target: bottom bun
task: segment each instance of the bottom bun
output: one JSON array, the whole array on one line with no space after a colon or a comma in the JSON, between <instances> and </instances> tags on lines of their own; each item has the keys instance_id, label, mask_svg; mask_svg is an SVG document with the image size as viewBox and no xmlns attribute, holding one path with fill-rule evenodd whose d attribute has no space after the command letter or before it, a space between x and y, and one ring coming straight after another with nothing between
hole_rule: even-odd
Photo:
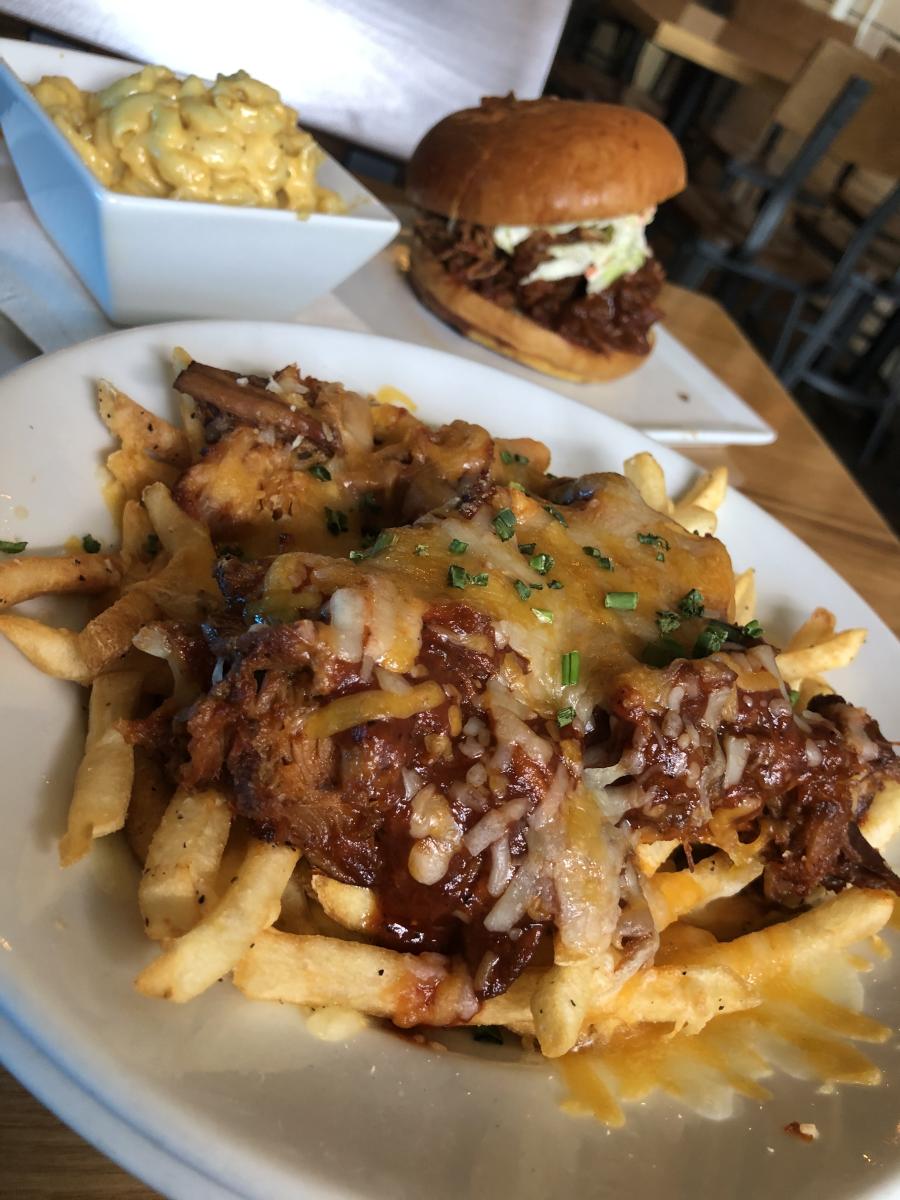
<instances>
[{"instance_id":1,"label":"bottom bun","mask_svg":"<svg viewBox=\"0 0 900 1200\"><path fill-rule=\"evenodd\" d=\"M450 276L435 257L416 240L410 253L409 280L419 299L440 318L471 340L540 372L573 382L611 381L636 370L647 357L619 351L600 354L575 344L516 311L500 307Z\"/></svg>"}]
</instances>

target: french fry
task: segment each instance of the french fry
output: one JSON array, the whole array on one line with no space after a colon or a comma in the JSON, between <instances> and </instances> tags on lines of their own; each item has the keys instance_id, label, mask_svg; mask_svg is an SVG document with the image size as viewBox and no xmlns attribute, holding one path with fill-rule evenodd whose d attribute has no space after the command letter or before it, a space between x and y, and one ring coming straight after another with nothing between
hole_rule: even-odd
<instances>
[{"instance_id":1,"label":"french fry","mask_svg":"<svg viewBox=\"0 0 900 1200\"><path fill-rule=\"evenodd\" d=\"M126 653L131 648L132 640L142 627L159 615L159 608L152 597L136 587L130 590L88 623L78 636L78 644L83 659L92 675L96 675Z\"/></svg>"},{"instance_id":2,"label":"french fry","mask_svg":"<svg viewBox=\"0 0 900 1200\"><path fill-rule=\"evenodd\" d=\"M756 613L757 597L755 569L749 568L735 576L735 623L739 625L745 625L753 619Z\"/></svg>"},{"instance_id":3,"label":"french fry","mask_svg":"<svg viewBox=\"0 0 900 1200\"><path fill-rule=\"evenodd\" d=\"M191 460L190 450L184 431L141 406L106 380L98 382L97 392L99 413L106 427L119 438L125 448L134 448L149 456L181 468L187 467Z\"/></svg>"},{"instance_id":4,"label":"french fry","mask_svg":"<svg viewBox=\"0 0 900 1200\"><path fill-rule=\"evenodd\" d=\"M59 853L61 864L67 867L87 854L94 839L123 828L131 794L134 769L134 751L115 727L116 722L132 715L140 691L141 677L138 672L122 671L99 676L94 682L90 700L85 753L77 773L65 833L60 842Z\"/></svg>"},{"instance_id":5,"label":"french fry","mask_svg":"<svg viewBox=\"0 0 900 1200\"><path fill-rule=\"evenodd\" d=\"M0 564L0 608L11 606L40 595L69 593L94 594L117 586L122 576L119 556L95 554L83 554L75 556L33 556L13 559Z\"/></svg>"},{"instance_id":6,"label":"french fry","mask_svg":"<svg viewBox=\"0 0 900 1200\"><path fill-rule=\"evenodd\" d=\"M136 747L134 757L134 774L131 797L125 823L125 836L132 851L141 866L145 864L150 844L171 799L171 791L159 765L142 747Z\"/></svg>"},{"instance_id":7,"label":"french fry","mask_svg":"<svg viewBox=\"0 0 900 1200\"><path fill-rule=\"evenodd\" d=\"M661 840L650 843L639 843L635 850L635 858L639 869L644 876L652 876L681 844L676 838L668 840Z\"/></svg>"},{"instance_id":8,"label":"french fry","mask_svg":"<svg viewBox=\"0 0 900 1200\"><path fill-rule=\"evenodd\" d=\"M836 618L833 613L822 607L818 607L793 635L785 648L789 652L804 650L830 639L836 633Z\"/></svg>"},{"instance_id":9,"label":"french fry","mask_svg":"<svg viewBox=\"0 0 900 1200\"><path fill-rule=\"evenodd\" d=\"M225 798L216 789L199 792L178 792L169 803L149 844L143 873L138 891L138 897L147 935L154 941L180 937L195 926L204 913L204 905L214 906L216 880L231 825L231 813Z\"/></svg>"},{"instance_id":10,"label":"french fry","mask_svg":"<svg viewBox=\"0 0 900 1200\"><path fill-rule=\"evenodd\" d=\"M841 949L877 933L889 920L893 910L893 896L884 892L851 888L824 901L816 907L789 920L746 935L730 942L688 953L683 961L695 965L713 965L725 967L754 987L787 971L802 972L806 963L813 962L828 950Z\"/></svg>"},{"instance_id":11,"label":"french fry","mask_svg":"<svg viewBox=\"0 0 900 1200\"><path fill-rule=\"evenodd\" d=\"M237 877L212 910L190 931L169 944L163 953L140 973L136 981L136 989L145 996L168 999L178 1003L185 1002L200 994L231 970L247 952L256 938L278 918L282 893L298 859L298 851L252 840Z\"/></svg>"},{"instance_id":12,"label":"french fry","mask_svg":"<svg viewBox=\"0 0 900 1200\"><path fill-rule=\"evenodd\" d=\"M213 576L216 554L207 528L186 514L176 503L167 488L162 483L154 483L143 492L143 500L156 534L170 559L161 570L133 588L151 597L168 616L182 620L200 620L221 601Z\"/></svg>"},{"instance_id":13,"label":"french fry","mask_svg":"<svg viewBox=\"0 0 900 1200\"><path fill-rule=\"evenodd\" d=\"M121 449L113 452L107 457L106 468L119 486L126 501L140 498L145 488L156 482L160 482L171 489L181 473L178 467L152 458L138 450L132 449Z\"/></svg>"},{"instance_id":14,"label":"french fry","mask_svg":"<svg viewBox=\"0 0 900 1200\"><path fill-rule=\"evenodd\" d=\"M715 533L717 526L717 518L715 513L699 506L677 504L671 514L673 519L687 531L702 536Z\"/></svg>"},{"instance_id":15,"label":"french fry","mask_svg":"<svg viewBox=\"0 0 900 1200\"><path fill-rule=\"evenodd\" d=\"M311 887L315 897L328 917L347 930L364 933L372 930L377 919L378 907L374 892L368 888L345 884L323 875L314 873L311 879Z\"/></svg>"},{"instance_id":16,"label":"french fry","mask_svg":"<svg viewBox=\"0 0 900 1200\"><path fill-rule=\"evenodd\" d=\"M197 462L205 445L205 439L203 423L199 407L194 399L180 393L178 401L181 421L188 446L192 462Z\"/></svg>"},{"instance_id":17,"label":"french fry","mask_svg":"<svg viewBox=\"0 0 900 1200\"><path fill-rule=\"evenodd\" d=\"M664 472L652 454L645 451L637 454L626 460L623 467L625 476L636 487L644 502L650 507L664 514L671 514L674 506L667 495Z\"/></svg>"},{"instance_id":18,"label":"french fry","mask_svg":"<svg viewBox=\"0 0 900 1200\"><path fill-rule=\"evenodd\" d=\"M600 959L568 964L555 964L541 975L531 998L531 1010L534 1032L546 1057L555 1058L565 1054L576 1045L587 1020L591 1006L610 990L612 983L612 960L610 955L605 955Z\"/></svg>"},{"instance_id":19,"label":"french fry","mask_svg":"<svg viewBox=\"0 0 900 1200\"><path fill-rule=\"evenodd\" d=\"M36 667L43 673L56 678L87 684L93 678L94 672L83 657L77 632L54 628L34 619L0 611L0 632Z\"/></svg>"},{"instance_id":20,"label":"french fry","mask_svg":"<svg viewBox=\"0 0 900 1200\"><path fill-rule=\"evenodd\" d=\"M866 638L866 629L856 628L837 633L823 641L798 649L785 651L777 656L777 664L783 676L793 688L805 678L819 675L825 671L848 665L858 654Z\"/></svg>"},{"instance_id":21,"label":"french fry","mask_svg":"<svg viewBox=\"0 0 900 1200\"><path fill-rule=\"evenodd\" d=\"M675 509L695 506L716 513L724 501L727 492L728 472L726 466L719 466L698 478L679 499Z\"/></svg>"},{"instance_id":22,"label":"french fry","mask_svg":"<svg viewBox=\"0 0 900 1200\"><path fill-rule=\"evenodd\" d=\"M762 873L764 863L757 861L734 865L725 853L717 853L697 863L692 870L660 871L644 882L644 891L657 929L661 931L682 916L714 900L735 895Z\"/></svg>"},{"instance_id":23,"label":"french fry","mask_svg":"<svg viewBox=\"0 0 900 1200\"><path fill-rule=\"evenodd\" d=\"M900 829L900 783L893 781L885 783L872 801L860 824L860 828L867 841L877 849L883 851Z\"/></svg>"}]
</instances>

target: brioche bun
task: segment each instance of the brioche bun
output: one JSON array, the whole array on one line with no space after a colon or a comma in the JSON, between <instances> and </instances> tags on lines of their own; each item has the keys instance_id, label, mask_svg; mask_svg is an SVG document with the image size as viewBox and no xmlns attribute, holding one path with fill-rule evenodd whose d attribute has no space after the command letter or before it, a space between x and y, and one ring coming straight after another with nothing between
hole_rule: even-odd
<instances>
[{"instance_id":1,"label":"brioche bun","mask_svg":"<svg viewBox=\"0 0 900 1200\"><path fill-rule=\"evenodd\" d=\"M441 319L472 340L535 370L574 382L610 381L632 372L645 361L646 356L614 351L604 354L593 352L566 339L532 320L516 310L503 308L452 278L437 259L416 239L412 245L408 278L420 300Z\"/></svg>"},{"instance_id":2,"label":"brioche bun","mask_svg":"<svg viewBox=\"0 0 900 1200\"><path fill-rule=\"evenodd\" d=\"M686 180L685 163L677 142L662 124L640 111L606 104L549 98L528 101L489 98L479 107L452 113L427 132L415 150L407 170L407 193L412 202L427 211L484 225L542 225L599 220L642 212L683 190Z\"/></svg>"}]
</instances>

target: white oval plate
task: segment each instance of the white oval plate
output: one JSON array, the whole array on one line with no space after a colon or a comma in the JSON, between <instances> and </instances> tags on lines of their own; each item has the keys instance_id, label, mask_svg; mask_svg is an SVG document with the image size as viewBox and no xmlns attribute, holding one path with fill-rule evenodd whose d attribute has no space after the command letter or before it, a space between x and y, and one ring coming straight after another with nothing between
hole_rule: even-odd
<instances>
[{"instance_id":1,"label":"white oval plate","mask_svg":"<svg viewBox=\"0 0 900 1200\"><path fill-rule=\"evenodd\" d=\"M0 1044L9 1067L65 1120L139 1177L175 1198L367 1197L373 1200L515 1196L520 1200L628 1195L630 1200L712 1194L830 1198L898 1194L900 1166L894 1087L900 1082L896 1049L876 1046L873 1057L886 1069L886 1086L819 1095L812 1084L776 1078L774 1100L763 1106L738 1100L732 1119L712 1124L661 1098L631 1109L625 1130L610 1132L590 1119L566 1116L558 1106L564 1093L551 1067L421 1048L374 1027L345 1044L314 1039L292 1007L249 1003L225 982L183 1008L143 999L132 988L132 978L154 952L142 935L136 902L136 871L125 847L108 838L82 863L63 873L55 858L83 728L83 692L38 674L5 643L0 646L0 756L4 777L0 855ZM557 473L616 468L637 449L653 449L676 491L695 471L687 461L600 414L504 373L434 351L361 334L277 324L193 322L135 329L81 345L27 365L0 383L2 413L0 538L26 538L33 550L57 548L69 534L113 535L96 478L110 441L95 413L93 383L106 376L149 408L171 415L169 351L180 344L204 362L261 374L296 359L307 372L369 390L392 383L416 399L421 417L437 423L461 416L501 434L534 435L552 446ZM834 609L841 626L866 625L870 640L838 686L880 717L887 736L900 737L900 646L888 629L837 575L792 535L739 494L728 494L719 529L738 567L758 567L762 618L777 638L821 602ZM868 987L867 1010L896 1027L900 1013L896 974L889 965L878 967ZM782 1133L790 1120L817 1122L822 1138L810 1146ZM80 615L60 602L35 604L34 611Z\"/></svg>"}]
</instances>

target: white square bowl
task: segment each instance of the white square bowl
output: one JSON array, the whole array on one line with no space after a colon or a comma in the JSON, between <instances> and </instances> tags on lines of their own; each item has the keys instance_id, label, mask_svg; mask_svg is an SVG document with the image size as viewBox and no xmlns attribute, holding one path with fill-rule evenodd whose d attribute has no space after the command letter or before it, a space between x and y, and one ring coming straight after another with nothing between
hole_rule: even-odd
<instances>
[{"instance_id":1,"label":"white square bowl","mask_svg":"<svg viewBox=\"0 0 900 1200\"><path fill-rule=\"evenodd\" d=\"M348 212L341 215L315 213L304 219L288 211L139 197L115 193L102 186L23 84L35 82L44 74L67 75L82 89L98 90L138 68L131 62L0 38L0 126L28 199L42 226L112 322L131 325L184 317L241 317L259 319L290 319L317 297L332 290L393 239L400 227L396 217L328 155L319 170L319 182L335 191L348 203Z\"/></svg>"}]
</instances>

